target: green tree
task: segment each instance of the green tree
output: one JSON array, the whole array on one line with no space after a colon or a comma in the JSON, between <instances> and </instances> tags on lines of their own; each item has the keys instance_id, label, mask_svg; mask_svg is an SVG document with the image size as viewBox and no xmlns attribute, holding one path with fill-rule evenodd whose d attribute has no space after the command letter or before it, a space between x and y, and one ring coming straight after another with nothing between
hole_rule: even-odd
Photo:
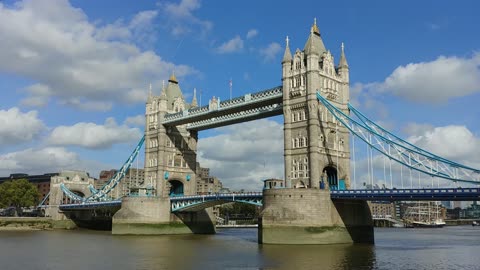
<instances>
[{"instance_id":1,"label":"green tree","mask_svg":"<svg viewBox=\"0 0 480 270\"><path fill-rule=\"evenodd\" d=\"M259 211L259 207L258 207L254 205L243 203L229 203L231 204L222 205L220 208L220 215L224 216L229 215L241 215L247 218L258 218Z\"/></svg>"},{"instance_id":2,"label":"green tree","mask_svg":"<svg viewBox=\"0 0 480 270\"><path fill-rule=\"evenodd\" d=\"M39 193L35 185L31 184L28 180L24 179L18 179L20 180L8 181L0 184L0 207L8 207L12 206L16 208L17 214L21 207L26 207L35 206L39 201Z\"/></svg>"}]
</instances>

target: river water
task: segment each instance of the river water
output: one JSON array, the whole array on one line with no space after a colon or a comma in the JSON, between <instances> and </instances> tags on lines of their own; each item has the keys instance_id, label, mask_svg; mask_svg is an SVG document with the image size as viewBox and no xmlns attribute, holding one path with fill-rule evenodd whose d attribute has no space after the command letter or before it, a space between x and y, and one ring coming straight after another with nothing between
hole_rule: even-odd
<instances>
[{"instance_id":1,"label":"river water","mask_svg":"<svg viewBox=\"0 0 480 270\"><path fill-rule=\"evenodd\" d=\"M375 245L328 245L324 246L296 245L257 245L257 229L222 229L215 235L142 236L113 236L108 232L90 231L86 230L64 231L0 232L0 270L21 269L64 269L68 270L131 269L323 269L431 269L439 270L446 269L480 269L480 227L459 226L437 229L375 228Z\"/></svg>"}]
</instances>

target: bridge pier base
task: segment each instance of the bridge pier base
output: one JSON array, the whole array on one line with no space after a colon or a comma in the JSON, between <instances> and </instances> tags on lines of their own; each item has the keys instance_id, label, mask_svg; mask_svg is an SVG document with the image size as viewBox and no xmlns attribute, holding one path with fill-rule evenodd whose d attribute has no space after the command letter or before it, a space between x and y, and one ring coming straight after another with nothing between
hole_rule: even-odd
<instances>
[{"instance_id":1,"label":"bridge pier base","mask_svg":"<svg viewBox=\"0 0 480 270\"><path fill-rule=\"evenodd\" d=\"M215 233L215 227L213 221L213 215L205 210L194 212L186 212L179 214L172 214L170 210L170 200L168 197L164 198L158 197L125 197L122 201L122 208L113 216L112 225L112 234L121 235L152 235L175 234L189 234L193 233L202 234L210 234Z\"/></svg>"},{"instance_id":2,"label":"bridge pier base","mask_svg":"<svg viewBox=\"0 0 480 270\"><path fill-rule=\"evenodd\" d=\"M331 201L329 190L311 189L271 189L263 191L263 207L259 221L258 242L265 244L332 244L355 243L374 243L373 223L367 203L363 201L345 200Z\"/></svg>"}]
</instances>

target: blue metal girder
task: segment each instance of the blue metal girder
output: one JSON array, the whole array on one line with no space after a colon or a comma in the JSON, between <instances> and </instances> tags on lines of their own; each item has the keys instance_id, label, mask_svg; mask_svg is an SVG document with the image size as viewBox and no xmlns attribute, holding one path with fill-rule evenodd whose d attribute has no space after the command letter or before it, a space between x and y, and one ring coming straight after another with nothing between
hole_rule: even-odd
<instances>
[{"instance_id":1,"label":"blue metal girder","mask_svg":"<svg viewBox=\"0 0 480 270\"><path fill-rule=\"evenodd\" d=\"M344 112L332 104L317 91L317 98L340 123L344 126L354 135L366 143L372 148L376 150L383 155L396 162L411 169L433 177L438 177L455 182L459 182L480 185L480 171L465 166L461 168L453 163L442 158L438 158L432 154L425 150L419 150L420 148L411 146L411 144L402 143L402 140L398 140L398 137L391 138L390 133L386 134L384 131L374 128L372 124L368 125L366 123L368 122L364 116L360 116L360 122L353 119ZM350 104L350 109L353 107Z\"/></svg>"},{"instance_id":2,"label":"blue metal girder","mask_svg":"<svg viewBox=\"0 0 480 270\"><path fill-rule=\"evenodd\" d=\"M112 200L111 196L107 196L115 187L125 176L130 167L140 151L142 147L145 140L145 135L140 140L136 147L123 165L115 174L112 178L107 181L108 182L97 191L92 185L87 186L92 193L89 197L84 198L84 197L79 196L71 191L62 183L60 187L64 194L69 198L75 201L83 202L106 201L110 201Z\"/></svg>"},{"instance_id":3,"label":"blue metal girder","mask_svg":"<svg viewBox=\"0 0 480 270\"><path fill-rule=\"evenodd\" d=\"M350 199L357 200L380 201L441 201L445 200L450 201L465 201L480 200L480 188L442 188L430 189L385 189L377 190L373 189L355 190L341 190L331 191L331 198L334 200Z\"/></svg>"},{"instance_id":4,"label":"blue metal girder","mask_svg":"<svg viewBox=\"0 0 480 270\"><path fill-rule=\"evenodd\" d=\"M74 210L89 210L103 208L110 208L121 207L121 200L111 200L113 201L99 202L87 202L75 204L64 204L59 206L59 209L63 211Z\"/></svg>"},{"instance_id":5,"label":"blue metal girder","mask_svg":"<svg viewBox=\"0 0 480 270\"><path fill-rule=\"evenodd\" d=\"M225 203L236 202L251 204L261 206L263 200L263 196L262 192L252 192L250 193L221 193L205 195L198 195L188 196L174 197L170 198L171 204L171 212L192 211L196 211Z\"/></svg>"}]
</instances>

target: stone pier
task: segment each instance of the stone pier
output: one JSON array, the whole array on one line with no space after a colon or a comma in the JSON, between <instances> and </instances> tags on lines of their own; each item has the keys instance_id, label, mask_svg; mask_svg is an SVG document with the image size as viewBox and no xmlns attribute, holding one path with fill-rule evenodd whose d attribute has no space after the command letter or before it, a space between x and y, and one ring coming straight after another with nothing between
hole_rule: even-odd
<instances>
[{"instance_id":1,"label":"stone pier","mask_svg":"<svg viewBox=\"0 0 480 270\"><path fill-rule=\"evenodd\" d=\"M122 200L122 208L113 216L112 225L112 234L121 235L151 235L174 234L189 234L193 233L202 234L211 234L215 233L214 217L210 211L204 210L193 212L184 212L177 214L170 213L170 199L167 197L127 197Z\"/></svg>"},{"instance_id":2,"label":"stone pier","mask_svg":"<svg viewBox=\"0 0 480 270\"><path fill-rule=\"evenodd\" d=\"M374 243L373 223L367 203L362 201L343 201L333 202L330 197L330 191L318 189L271 189L263 191L263 207L259 223L258 242L265 244L333 244L356 243Z\"/></svg>"}]
</instances>

